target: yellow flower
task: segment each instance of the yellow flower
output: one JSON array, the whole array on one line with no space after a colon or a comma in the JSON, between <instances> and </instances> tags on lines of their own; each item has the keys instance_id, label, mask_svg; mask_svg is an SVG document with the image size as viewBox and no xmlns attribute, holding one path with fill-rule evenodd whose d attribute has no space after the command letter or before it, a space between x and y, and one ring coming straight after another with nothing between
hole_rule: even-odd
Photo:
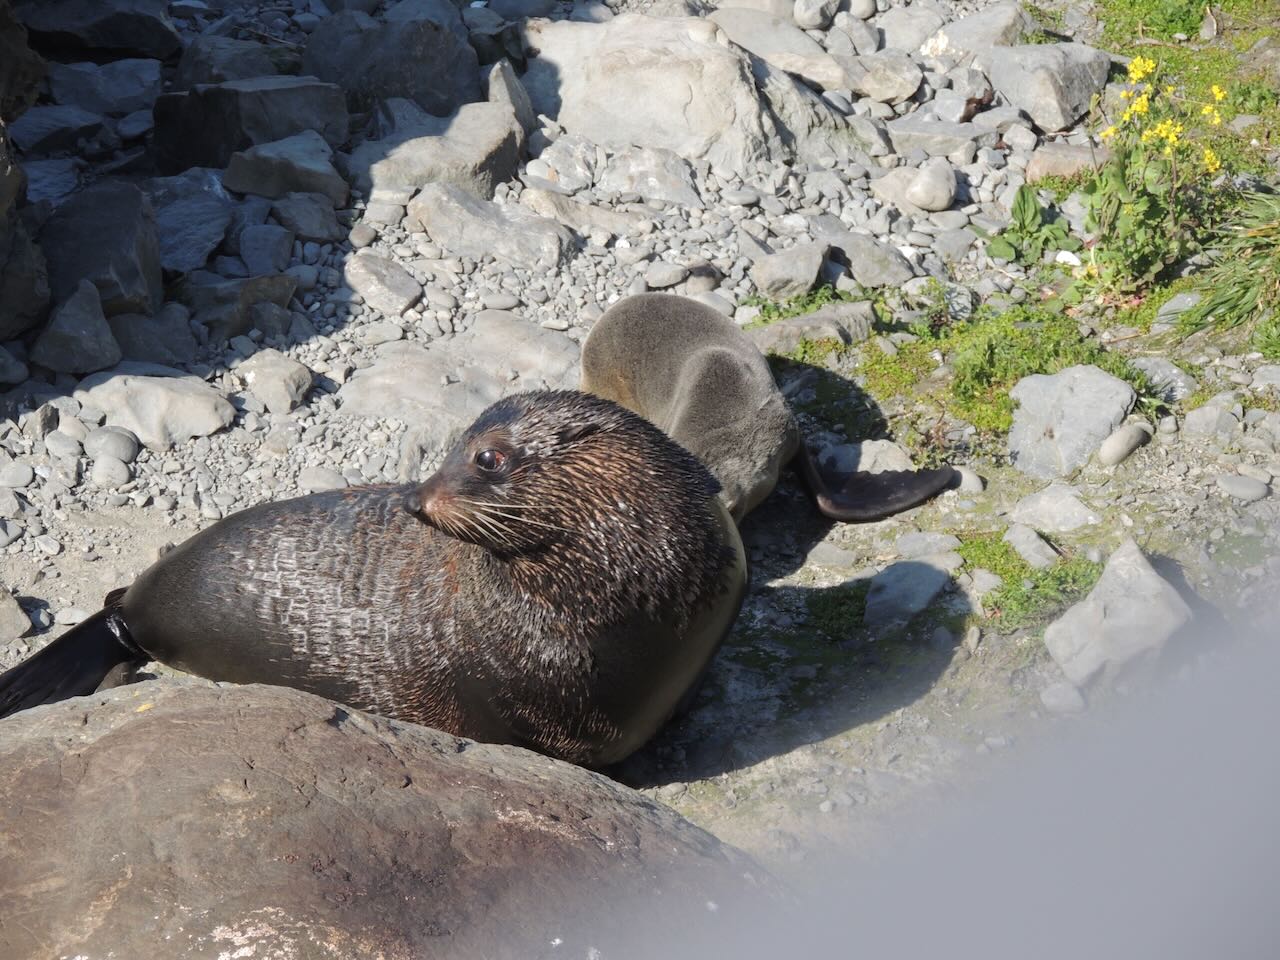
<instances>
[{"instance_id":1,"label":"yellow flower","mask_svg":"<svg viewBox=\"0 0 1280 960\"><path fill-rule=\"evenodd\" d=\"M1155 62L1148 58L1141 56L1137 56L1130 63L1128 67L1128 76L1131 83L1138 83L1148 76L1155 70L1156 66Z\"/></svg>"},{"instance_id":2,"label":"yellow flower","mask_svg":"<svg viewBox=\"0 0 1280 960\"><path fill-rule=\"evenodd\" d=\"M1136 114L1143 115L1149 112L1149 94L1145 93L1136 98L1130 108Z\"/></svg>"},{"instance_id":3,"label":"yellow flower","mask_svg":"<svg viewBox=\"0 0 1280 960\"><path fill-rule=\"evenodd\" d=\"M1170 84L1165 86L1164 91L1165 95L1171 96L1175 93L1176 89L1175 85Z\"/></svg>"},{"instance_id":4,"label":"yellow flower","mask_svg":"<svg viewBox=\"0 0 1280 960\"><path fill-rule=\"evenodd\" d=\"M1129 99L1135 96L1135 91L1131 89L1126 89L1121 91L1121 97L1124 99Z\"/></svg>"},{"instance_id":5,"label":"yellow flower","mask_svg":"<svg viewBox=\"0 0 1280 960\"><path fill-rule=\"evenodd\" d=\"M1118 128L1113 124L1102 131L1100 135L1103 140L1109 140L1117 134Z\"/></svg>"},{"instance_id":6,"label":"yellow flower","mask_svg":"<svg viewBox=\"0 0 1280 960\"><path fill-rule=\"evenodd\" d=\"M1222 125L1222 118L1219 112L1215 110L1211 121L1212 125L1217 126Z\"/></svg>"},{"instance_id":7,"label":"yellow flower","mask_svg":"<svg viewBox=\"0 0 1280 960\"><path fill-rule=\"evenodd\" d=\"M1224 100L1227 96L1226 91L1222 89L1219 85L1215 84L1210 88L1215 101L1220 102Z\"/></svg>"},{"instance_id":8,"label":"yellow flower","mask_svg":"<svg viewBox=\"0 0 1280 960\"><path fill-rule=\"evenodd\" d=\"M1203 153L1203 163L1206 171L1211 174L1217 173L1221 168L1221 163L1220 159L1214 150L1209 147L1205 147Z\"/></svg>"}]
</instances>

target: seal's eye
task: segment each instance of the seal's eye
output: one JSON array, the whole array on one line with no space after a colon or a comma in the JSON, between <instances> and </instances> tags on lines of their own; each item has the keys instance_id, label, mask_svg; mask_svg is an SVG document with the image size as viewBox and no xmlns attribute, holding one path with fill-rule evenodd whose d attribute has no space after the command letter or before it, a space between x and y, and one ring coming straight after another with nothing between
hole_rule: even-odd
<instances>
[{"instance_id":1,"label":"seal's eye","mask_svg":"<svg viewBox=\"0 0 1280 960\"><path fill-rule=\"evenodd\" d=\"M507 457L502 451L492 448L488 448L476 453L475 462L482 471L489 473L499 472L506 465Z\"/></svg>"}]
</instances>

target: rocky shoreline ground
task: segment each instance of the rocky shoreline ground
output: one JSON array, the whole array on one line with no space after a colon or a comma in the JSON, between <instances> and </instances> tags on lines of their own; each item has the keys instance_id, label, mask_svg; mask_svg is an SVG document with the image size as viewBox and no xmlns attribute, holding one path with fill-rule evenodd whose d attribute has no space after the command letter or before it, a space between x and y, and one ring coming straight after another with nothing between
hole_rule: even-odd
<instances>
[{"instance_id":1,"label":"rocky shoreline ground","mask_svg":"<svg viewBox=\"0 0 1280 960\"><path fill-rule=\"evenodd\" d=\"M788 480L743 527L754 577L747 606L694 708L615 775L782 871L827 837L861 838L889 811L917 801L1155 671L1194 664L1216 629L1267 623L1280 564L1280 366L1228 333L1177 337L1176 321L1196 294L1171 290L1141 325L1107 307L1074 316L1089 349L1126 358L1148 378L1138 386L1090 361L1018 379L1005 429L986 430L938 401L955 375L955 355L923 349L918 324L1038 303L1042 270L990 255L1024 184L1040 185L1075 233L1085 233L1079 196L1054 190L1107 155L1088 112L1122 95L1124 61L1101 48L1096 14L1069 4L1048 24L1018 3L744 0L744 6L665 0L647 4L502 0L459 8L443 0L254 2L26 0L1 6L0 219L0 584L0 667L12 664L88 614L171 544L240 508L305 492L422 476L479 410L508 391L577 385L578 348L593 322L619 297L657 289L690 297L738 321L777 362L778 379L822 460L884 469L941 457L965 468L962 487L909 514L858 527L823 524ZM1045 259L1067 271L1082 261L1067 251ZM1260 40L1255 62L1280 59Z\"/></svg>"}]
</instances>

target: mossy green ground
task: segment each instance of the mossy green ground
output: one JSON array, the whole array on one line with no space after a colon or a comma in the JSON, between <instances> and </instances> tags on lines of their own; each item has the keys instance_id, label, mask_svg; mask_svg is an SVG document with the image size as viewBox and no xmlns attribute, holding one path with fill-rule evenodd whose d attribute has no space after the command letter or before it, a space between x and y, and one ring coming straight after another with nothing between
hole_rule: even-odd
<instances>
[{"instance_id":1,"label":"mossy green ground","mask_svg":"<svg viewBox=\"0 0 1280 960\"><path fill-rule=\"evenodd\" d=\"M1069 555L1045 569L1034 569L1003 539L1001 533L989 532L964 536L958 551L965 561L967 570L984 569L1002 577L1003 583L983 597L983 606L988 619L1004 630L1044 626L1064 609L1084 597L1101 576L1102 566L1082 556Z\"/></svg>"}]
</instances>

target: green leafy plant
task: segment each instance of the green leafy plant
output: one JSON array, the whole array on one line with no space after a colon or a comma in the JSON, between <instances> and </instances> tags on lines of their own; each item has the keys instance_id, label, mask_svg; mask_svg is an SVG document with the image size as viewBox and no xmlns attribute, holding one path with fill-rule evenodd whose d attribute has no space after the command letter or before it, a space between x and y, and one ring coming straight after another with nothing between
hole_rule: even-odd
<instances>
[{"instance_id":1,"label":"green leafy plant","mask_svg":"<svg viewBox=\"0 0 1280 960\"><path fill-rule=\"evenodd\" d=\"M968 569L983 568L1001 577L1004 582L983 597L983 606L989 619L998 622L1003 630L1046 624L1068 606L1083 597L1095 585L1103 567L1081 556L1068 555L1050 567L1039 569L1031 567L996 531L962 536L962 542L958 550Z\"/></svg>"},{"instance_id":2,"label":"green leafy plant","mask_svg":"<svg viewBox=\"0 0 1280 960\"><path fill-rule=\"evenodd\" d=\"M987 253L993 257L1029 265L1040 262L1047 251L1075 251L1081 249L1080 241L1070 235L1064 219L1052 215L1040 205L1035 188L1024 184L1017 190L1012 208L1010 225L987 242Z\"/></svg>"},{"instance_id":3,"label":"green leafy plant","mask_svg":"<svg viewBox=\"0 0 1280 960\"><path fill-rule=\"evenodd\" d=\"M1212 322L1228 328L1244 324L1252 324L1254 345L1271 359L1280 358L1280 208L1280 194L1254 193L1247 196L1238 217L1216 234L1217 248L1214 263L1199 278L1197 288L1202 294L1202 301L1182 315L1181 323L1186 330L1198 329Z\"/></svg>"},{"instance_id":4,"label":"green leafy plant","mask_svg":"<svg viewBox=\"0 0 1280 960\"><path fill-rule=\"evenodd\" d=\"M866 296L849 291L840 291L830 285L823 285L815 288L809 292L780 302L768 300L759 296L745 298L742 303L749 306L757 306L761 309L758 317L747 326L759 326L779 320L786 319L811 313L831 303L848 302L866 299Z\"/></svg>"}]
</instances>

